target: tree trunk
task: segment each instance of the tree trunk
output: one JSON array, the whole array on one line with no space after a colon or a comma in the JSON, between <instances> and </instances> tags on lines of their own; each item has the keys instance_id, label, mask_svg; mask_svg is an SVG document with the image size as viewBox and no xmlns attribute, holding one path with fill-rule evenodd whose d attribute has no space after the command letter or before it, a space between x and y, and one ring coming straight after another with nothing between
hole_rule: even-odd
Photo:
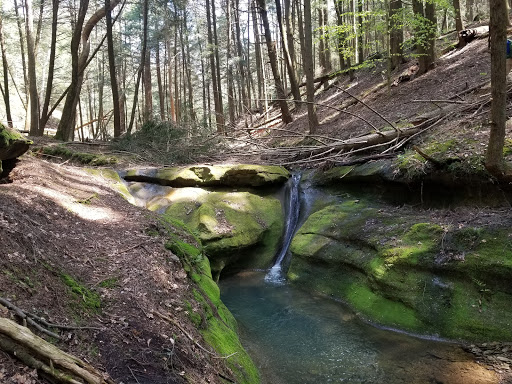
<instances>
[{"instance_id":1,"label":"tree trunk","mask_svg":"<svg viewBox=\"0 0 512 384\"><path fill-rule=\"evenodd\" d=\"M265 98L264 89L264 82L262 58L261 46L260 33L257 16L256 9L256 0L252 3L251 7L253 22L253 31L255 42L256 69L257 76L258 90L258 97L257 104L259 107L259 112L263 114L263 99Z\"/></svg>"},{"instance_id":2,"label":"tree trunk","mask_svg":"<svg viewBox=\"0 0 512 384\"><path fill-rule=\"evenodd\" d=\"M358 57L358 64L360 64L364 62L364 57L363 34L363 0L357 0L357 35Z\"/></svg>"},{"instance_id":3,"label":"tree trunk","mask_svg":"<svg viewBox=\"0 0 512 384\"><path fill-rule=\"evenodd\" d=\"M215 8L211 8L209 0L206 0L207 19L208 37L208 43L211 50L209 54L210 60L210 65L212 80L213 93L215 114L216 128L217 133L224 133L224 116L223 111L222 100L220 96L221 91L217 76L216 67L217 69L216 63L215 48L213 48L214 37L213 30L211 10Z\"/></svg>"},{"instance_id":4,"label":"tree trunk","mask_svg":"<svg viewBox=\"0 0 512 384\"><path fill-rule=\"evenodd\" d=\"M309 133L314 134L319 123L316 111L316 106L314 103L314 95L315 93L314 80L313 55L312 48L313 47L312 40L311 4L311 0L304 0L304 30L303 57L304 69L306 77L306 87L308 106L308 111Z\"/></svg>"},{"instance_id":5,"label":"tree trunk","mask_svg":"<svg viewBox=\"0 0 512 384\"><path fill-rule=\"evenodd\" d=\"M143 120L145 123L152 119L153 115L152 102L153 102L152 97L152 87L151 66L150 59L151 53L149 47L147 47L147 41L146 44L146 50L144 60L143 80L145 108L144 107Z\"/></svg>"},{"instance_id":6,"label":"tree trunk","mask_svg":"<svg viewBox=\"0 0 512 384\"><path fill-rule=\"evenodd\" d=\"M467 42L461 37L460 33L464 28L461 15L460 2L460 0L453 0L453 5L455 13L455 18L456 30L458 34L458 38L459 42L458 47L461 48L465 46Z\"/></svg>"},{"instance_id":7,"label":"tree trunk","mask_svg":"<svg viewBox=\"0 0 512 384\"><path fill-rule=\"evenodd\" d=\"M161 72L160 53L160 44L161 43L157 42L156 47L156 69L157 81L159 101L160 118L161 122L165 120L165 106L164 93L163 89Z\"/></svg>"},{"instance_id":8,"label":"tree trunk","mask_svg":"<svg viewBox=\"0 0 512 384\"><path fill-rule=\"evenodd\" d=\"M19 8L17 0L13 0L14 2L14 6L19 35L20 44L21 60L23 70L24 86L24 90L26 95L30 94L27 91L28 82L27 67L26 69L27 64L25 50L25 44L26 40L24 35L22 26L21 22L21 18L19 14Z\"/></svg>"},{"instance_id":9,"label":"tree trunk","mask_svg":"<svg viewBox=\"0 0 512 384\"><path fill-rule=\"evenodd\" d=\"M8 126L12 128L13 124L10 105L9 87L8 74L8 65L5 48L3 36L3 32L2 17L0 17L0 46L2 58L3 78L3 85L4 83L3 92L3 96L6 109L6 114ZM2 12L1 8L0 12Z\"/></svg>"},{"instance_id":10,"label":"tree trunk","mask_svg":"<svg viewBox=\"0 0 512 384\"><path fill-rule=\"evenodd\" d=\"M36 67L36 57L33 24L33 17L32 0L25 0L26 10L26 24L27 54L28 59L27 64L29 85L30 103L30 135L35 136L40 135L39 124L39 97L37 88Z\"/></svg>"},{"instance_id":11,"label":"tree trunk","mask_svg":"<svg viewBox=\"0 0 512 384\"><path fill-rule=\"evenodd\" d=\"M389 40L391 64L391 70L395 69L402 61L403 28L402 25L403 23L401 15L402 13L402 0L390 0L389 7Z\"/></svg>"},{"instance_id":12,"label":"tree trunk","mask_svg":"<svg viewBox=\"0 0 512 384\"><path fill-rule=\"evenodd\" d=\"M58 21L58 14L59 10L60 0L52 0L52 26L51 37L50 54L48 68L48 74L45 92L45 96L39 124L40 135L43 135L45 126L50 116L48 116L49 107L53 88L53 81L55 64L56 50L57 31Z\"/></svg>"},{"instance_id":13,"label":"tree trunk","mask_svg":"<svg viewBox=\"0 0 512 384\"><path fill-rule=\"evenodd\" d=\"M147 47L148 21L149 4L149 0L143 0L143 36L141 56L141 62L138 69L137 78L135 86L134 97L130 119L129 126L128 124L127 134L130 135L132 131L135 120L136 111L137 109L139 88L143 70Z\"/></svg>"},{"instance_id":14,"label":"tree trunk","mask_svg":"<svg viewBox=\"0 0 512 384\"><path fill-rule=\"evenodd\" d=\"M274 79L275 86L280 108L281 109L283 122L287 124L293 121L286 99L286 94L284 90L279 71L277 58L276 45L272 40L268 17L265 0L257 0L264 30L268 53L270 63Z\"/></svg>"},{"instance_id":15,"label":"tree trunk","mask_svg":"<svg viewBox=\"0 0 512 384\"><path fill-rule=\"evenodd\" d=\"M217 29L216 13L215 0L211 0L212 11L213 35L214 46L215 62L215 74L217 77L217 87L218 109L216 116L220 117L219 118L218 125L218 129L220 129L220 132L225 132L225 121L223 105L222 90L220 67L219 44L218 40Z\"/></svg>"},{"instance_id":16,"label":"tree trunk","mask_svg":"<svg viewBox=\"0 0 512 384\"><path fill-rule=\"evenodd\" d=\"M171 55L171 49L170 40L169 38L166 42L167 47L168 65L168 90L169 94L170 114L170 118L173 123L176 123L177 119L176 120L175 102L173 94L173 75Z\"/></svg>"},{"instance_id":17,"label":"tree trunk","mask_svg":"<svg viewBox=\"0 0 512 384\"><path fill-rule=\"evenodd\" d=\"M324 31L324 51L325 69L328 74L332 71L331 54L329 40L329 33ZM323 11L323 19L324 27L328 27L329 25L328 14L328 6L327 1L326 1L322 11Z\"/></svg>"},{"instance_id":18,"label":"tree trunk","mask_svg":"<svg viewBox=\"0 0 512 384\"><path fill-rule=\"evenodd\" d=\"M228 108L230 120L230 126L232 130L234 128L235 120L235 102L234 98L233 75L232 59L231 48L232 43L231 14L231 0L226 0L226 19L227 25L226 32L227 30L226 47L226 63L227 73L226 73L228 89Z\"/></svg>"},{"instance_id":19,"label":"tree trunk","mask_svg":"<svg viewBox=\"0 0 512 384\"><path fill-rule=\"evenodd\" d=\"M121 118L119 104L119 92L116 73L114 46L112 31L112 21L110 5L110 0L105 0L107 34L108 54L111 87L112 95L113 107L114 129L114 137L118 137L121 136Z\"/></svg>"},{"instance_id":20,"label":"tree trunk","mask_svg":"<svg viewBox=\"0 0 512 384\"><path fill-rule=\"evenodd\" d=\"M301 97L297 79L291 56L289 50L287 36L282 20L282 14L280 0L275 0L277 17L278 22L283 46L283 51L288 72L290 83L290 87L294 100L300 101ZM295 103L296 109L300 109L301 103Z\"/></svg>"},{"instance_id":21,"label":"tree trunk","mask_svg":"<svg viewBox=\"0 0 512 384\"><path fill-rule=\"evenodd\" d=\"M506 92L507 88L506 81L506 53L507 22L508 16L506 12L506 0L490 0L490 31L491 45L490 49L491 53L491 94L492 98L491 109L491 130L486 155L486 161L485 165L489 172L499 178L503 176L506 172L503 155L503 149L505 136L506 116Z\"/></svg>"},{"instance_id":22,"label":"tree trunk","mask_svg":"<svg viewBox=\"0 0 512 384\"><path fill-rule=\"evenodd\" d=\"M104 7L95 12L84 25L84 21L89 4L89 0L80 0L80 4L77 21L72 35L71 46L72 67L71 68L71 83L68 89L65 102L56 135L56 139L67 141L72 139L74 132L74 127L76 115L76 108L83 81L84 71L86 69L90 48L89 40L90 34L98 22L105 16L106 10ZM121 0L112 0L110 8L114 8ZM79 55L80 41L82 46L82 51Z\"/></svg>"}]
</instances>

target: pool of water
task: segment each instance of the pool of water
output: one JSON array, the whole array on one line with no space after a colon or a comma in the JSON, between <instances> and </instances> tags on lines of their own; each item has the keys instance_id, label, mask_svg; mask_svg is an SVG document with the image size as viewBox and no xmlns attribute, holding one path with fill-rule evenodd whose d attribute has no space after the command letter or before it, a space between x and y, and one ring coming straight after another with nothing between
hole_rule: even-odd
<instances>
[{"instance_id":1,"label":"pool of water","mask_svg":"<svg viewBox=\"0 0 512 384\"><path fill-rule=\"evenodd\" d=\"M325 297L308 294L288 285L275 285L264 282L264 272L245 272L221 281L222 299L239 323L242 342L259 368L263 383L274 384L317 383L409 383L475 383L497 383L494 374L472 361L472 357L455 344L420 338L375 327L362 321L348 308L341 303Z\"/></svg>"}]
</instances>

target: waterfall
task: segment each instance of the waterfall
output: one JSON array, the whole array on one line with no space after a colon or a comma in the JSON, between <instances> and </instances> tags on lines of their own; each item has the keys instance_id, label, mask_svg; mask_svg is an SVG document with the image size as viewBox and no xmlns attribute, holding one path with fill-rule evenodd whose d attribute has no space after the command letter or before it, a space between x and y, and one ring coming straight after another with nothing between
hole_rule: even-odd
<instances>
[{"instance_id":1,"label":"waterfall","mask_svg":"<svg viewBox=\"0 0 512 384\"><path fill-rule=\"evenodd\" d=\"M265 277L265 281L276 284L282 284L286 280L282 273L282 265L294 235L299 217L300 211L299 186L301 177L300 173L295 173L287 184L287 188L285 213L286 217L284 234L281 246L278 253L274 264Z\"/></svg>"}]
</instances>

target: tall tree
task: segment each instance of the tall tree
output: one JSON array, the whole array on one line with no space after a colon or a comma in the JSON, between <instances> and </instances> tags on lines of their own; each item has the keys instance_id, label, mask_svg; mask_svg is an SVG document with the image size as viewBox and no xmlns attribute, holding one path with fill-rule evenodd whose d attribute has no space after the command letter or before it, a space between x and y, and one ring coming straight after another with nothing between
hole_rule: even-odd
<instances>
[{"instance_id":1,"label":"tall tree","mask_svg":"<svg viewBox=\"0 0 512 384\"><path fill-rule=\"evenodd\" d=\"M108 55L109 66L111 87L112 95L113 107L114 129L114 137L118 137L121 136L121 118L120 111L119 90L117 80L115 58L114 45L112 29L112 21L110 4L110 0L105 0L106 18L107 35Z\"/></svg>"},{"instance_id":2,"label":"tall tree","mask_svg":"<svg viewBox=\"0 0 512 384\"><path fill-rule=\"evenodd\" d=\"M314 96L315 92L314 83L313 54L311 10L311 0L304 0L304 12L303 16L304 20L304 44L303 55L304 69L306 77L306 87L308 107L308 113L309 133L314 134L319 124L316 110L316 106L314 103Z\"/></svg>"},{"instance_id":3,"label":"tall tree","mask_svg":"<svg viewBox=\"0 0 512 384\"><path fill-rule=\"evenodd\" d=\"M458 38L459 42L458 46L459 48L463 47L466 43L466 42L462 37L460 33L464 28L463 25L461 13L460 0L453 0L453 4L455 15L455 20L456 30L458 34Z\"/></svg>"},{"instance_id":4,"label":"tall tree","mask_svg":"<svg viewBox=\"0 0 512 384\"><path fill-rule=\"evenodd\" d=\"M76 110L84 76L84 72L88 63L88 59L90 51L90 43L89 38L92 31L98 22L104 17L106 12L105 6L95 12L84 25L85 18L89 5L89 0L80 0L78 15L77 20L74 26L71 43L71 56L72 60L71 69L71 83L68 89L64 106L62 111L62 115L57 129L56 138L60 140L68 141L73 139L76 114ZM112 0L110 4L112 9L119 4L120 0ZM80 53L80 45L83 47Z\"/></svg>"},{"instance_id":5,"label":"tall tree","mask_svg":"<svg viewBox=\"0 0 512 384\"><path fill-rule=\"evenodd\" d=\"M129 123L127 131L127 134L130 135L132 131L135 120L135 116L138 102L138 93L144 65L146 54L148 38L148 24L149 4L149 0L143 0L143 32L142 43L141 58L141 62L138 69L133 101L131 114Z\"/></svg>"},{"instance_id":6,"label":"tall tree","mask_svg":"<svg viewBox=\"0 0 512 384\"><path fill-rule=\"evenodd\" d=\"M32 0L25 0L26 12L26 20L25 24L27 44L27 55L28 61L27 61L30 101L30 135L36 136L40 134L39 127L39 99L37 87L36 66L36 55L34 35L33 13Z\"/></svg>"},{"instance_id":7,"label":"tall tree","mask_svg":"<svg viewBox=\"0 0 512 384\"><path fill-rule=\"evenodd\" d=\"M296 73L290 53L289 48L287 36L284 25L283 25L281 5L280 0L275 0L277 18L279 26L280 34L282 41L282 45L290 83L290 87L293 98L296 101L301 101L301 97L298 82L296 77ZM300 102L296 102L296 108L300 108L301 104Z\"/></svg>"},{"instance_id":8,"label":"tall tree","mask_svg":"<svg viewBox=\"0 0 512 384\"><path fill-rule=\"evenodd\" d=\"M389 5L389 45L391 69L395 68L401 63L403 58L402 55L403 33L402 20L402 0L390 0Z\"/></svg>"},{"instance_id":9,"label":"tall tree","mask_svg":"<svg viewBox=\"0 0 512 384\"><path fill-rule=\"evenodd\" d=\"M490 31L491 45L490 49L491 53L491 94L492 98L491 109L491 128L485 163L486 167L491 173L499 178L504 177L506 170L503 155L503 149L505 136L506 118L506 54L507 21L508 17L506 10L506 0L490 0Z\"/></svg>"},{"instance_id":10,"label":"tall tree","mask_svg":"<svg viewBox=\"0 0 512 384\"><path fill-rule=\"evenodd\" d=\"M3 35L3 29L2 18L0 15L0 46L2 59L3 79L3 83L4 85L2 91L6 112L7 122L9 127L13 126L11 111L10 103L8 74L9 68L8 70L8 65L5 47ZM1 6L2 4L0 0L0 12L2 12Z\"/></svg>"},{"instance_id":11,"label":"tall tree","mask_svg":"<svg viewBox=\"0 0 512 384\"><path fill-rule=\"evenodd\" d=\"M51 36L50 51L46 84L45 91L45 96L41 112L40 120L39 125L40 130L39 134L43 135L45 126L49 118L48 114L53 86L54 71L55 67L56 49L57 38L58 16L59 12L60 0L52 0L52 21Z\"/></svg>"},{"instance_id":12,"label":"tall tree","mask_svg":"<svg viewBox=\"0 0 512 384\"><path fill-rule=\"evenodd\" d=\"M416 26L415 30L416 46L419 62L419 69L418 74L422 74L428 71L433 66L435 59L435 40L437 29L437 24L435 12L435 3L431 0L427 0L425 6L422 0L413 0L412 3Z\"/></svg>"},{"instance_id":13,"label":"tall tree","mask_svg":"<svg viewBox=\"0 0 512 384\"><path fill-rule=\"evenodd\" d=\"M214 45L214 36L213 27L215 23L215 20L212 21L212 8L214 14L215 12L214 6L210 7L210 1L206 0L207 21L209 53L211 74L212 76L212 82L214 101L216 127L216 131L220 133L224 132L224 116L222 102L220 80L217 76L216 52L219 52Z\"/></svg>"},{"instance_id":14,"label":"tall tree","mask_svg":"<svg viewBox=\"0 0 512 384\"><path fill-rule=\"evenodd\" d=\"M283 122L287 124L293 121L286 99L286 95L280 75L278 66L276 46L275 42L272 39L268 17L267 9L265 0L257 0L264 29L265 38L268 52L269 59L273 75L279 105L281 110Z\"/></svg>"}]
</instances>

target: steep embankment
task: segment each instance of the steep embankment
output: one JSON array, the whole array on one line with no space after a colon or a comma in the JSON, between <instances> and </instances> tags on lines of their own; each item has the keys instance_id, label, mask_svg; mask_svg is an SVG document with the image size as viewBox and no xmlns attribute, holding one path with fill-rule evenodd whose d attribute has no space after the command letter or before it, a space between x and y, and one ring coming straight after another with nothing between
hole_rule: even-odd
<instances>
[{"instance_id":1,"label":"steep embankment","mask_svg":"<svg viewBox=\"0 0 512 384\"><path fill-rule=\"evenodd\" d=\"M48 163L25 155L10 175L12 183L0 185L0 272L0 296L35 318L38 323L57 334L62 340L53 340L58 347L87 361L120 382L185 383L257 382L257 371L238 341L233 318L220 302L218 289L211 279L207 262L196 239L177 223L164 220L125 201L117 191L125 189L115 172L104 170L88 171L73 167ZM0 381L7 381L16 375L26 376L27 381L32 373L7 355L0 353ZM20 320L14 311L0 305L0 316ZM46 326L41 317L47 322L72 327L66 328Z\"/></svg>"}]
</instances>

